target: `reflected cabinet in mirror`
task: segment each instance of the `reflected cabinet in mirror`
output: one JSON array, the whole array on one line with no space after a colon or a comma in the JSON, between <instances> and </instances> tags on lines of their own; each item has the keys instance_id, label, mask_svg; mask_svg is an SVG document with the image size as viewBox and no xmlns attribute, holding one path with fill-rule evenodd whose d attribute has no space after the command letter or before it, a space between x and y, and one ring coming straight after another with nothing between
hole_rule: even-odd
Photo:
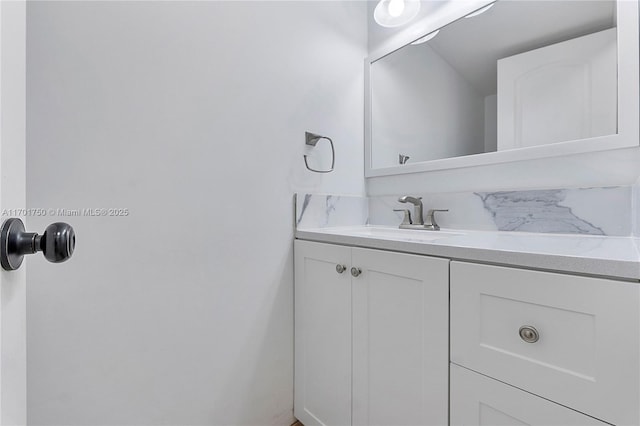
<instances>
[{"instance_id":1,"label":"reflected cabinet in mirror","mask_svg":"<svg viewBox=\"0 0 640 426\"><path fill-rule=\"evenodd\" d=\"M415 41L387 52L379 52L366 61L367 85L366 174L372 176L443 169L618 148L638 145L638 1L591 0L552 1L500 0L493 3L478 3L478 9L439 28L429 28L429 32Z\"/></svg>"}]
</instances>

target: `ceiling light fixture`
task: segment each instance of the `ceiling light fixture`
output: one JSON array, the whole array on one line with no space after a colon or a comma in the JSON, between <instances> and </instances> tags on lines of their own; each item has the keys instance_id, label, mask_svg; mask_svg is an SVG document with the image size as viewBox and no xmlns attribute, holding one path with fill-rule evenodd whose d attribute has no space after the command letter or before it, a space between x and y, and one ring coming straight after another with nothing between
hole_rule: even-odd
<instances>
[{"instance_id":1,"label":"ceiling light fixture","mask_svg":"<svg viewBox=\"0 0 640 426\"><path fill-rule=\"evenodd\" d=\"M494 2L480 9L465 16L465 18L471 18L479 15L487 11L496 4Z\"/></svg>"},{"instance_id":2,"label":"ceiling light fixture","mask_svg":"<svg viewBox=\"0 0 640 426\"><path fill-rule=\"evenodd\" d=\"M423 37L418 39L411 43L413 45L418 45L427 42L432 39L438 34L440 30L437 30L430 33Z\"/></svg>"},{"instance_id":3,"label":"ceiling light fixture","mask_svg":"<svg viewBox=\"0 0 640 426\"><path fill-rule=\"evenodd\" d=\"M416 17L420 9L420 0L380 0L376 6L374 12L374 20L380 25L384 27L397 27L406 24Z\"/></svg>"}]
</instances>

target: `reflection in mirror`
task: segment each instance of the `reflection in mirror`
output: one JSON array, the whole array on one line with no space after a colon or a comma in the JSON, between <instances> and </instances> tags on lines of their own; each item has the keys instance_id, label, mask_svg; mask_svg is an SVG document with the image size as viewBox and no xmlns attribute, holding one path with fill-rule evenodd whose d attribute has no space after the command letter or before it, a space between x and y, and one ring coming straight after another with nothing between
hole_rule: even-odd
<instances>
[{"instance_id":1,"label":"reflection in mirror","mask_svg":"<svg viewBox=\"0 0 640 426\"><path fill-rule=\"evenodd\" d=\"M371 92L371 165L372 169L392 167L418 162L598 137L617 133L617 63L616 4L613 0L523 1L499 1L476 16L458 20L372 63L370 70Z\"/></svg>"}]
</instances>

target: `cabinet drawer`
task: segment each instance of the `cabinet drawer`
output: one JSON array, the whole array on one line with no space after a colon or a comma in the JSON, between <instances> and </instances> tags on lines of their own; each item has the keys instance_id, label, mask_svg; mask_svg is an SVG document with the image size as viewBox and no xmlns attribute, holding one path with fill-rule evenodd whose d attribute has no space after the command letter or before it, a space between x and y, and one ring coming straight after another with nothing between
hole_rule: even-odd
<instances>
[{"instance_id":1,"label":"cabinet drawer","mask_svg":"<svg viewBox=\"0 0 640 426\"><path fill-rule=\"evenodd\" d=\"M453 362L606 421L617 424L640 424L639 407L639 285L611 280L456 262L451 262L451 358ZM520 335L520 327L528 327L528 334Z\"/></svg>"},{"instance_id":2,"label":"cabinet drawer","mask_svg":"<svg viewBox=\"0 0 640 426\"><path fill-rule=\"evenodd\" d=\"M479 426L484 425L488 426L509 425L580 426L603 425L607 424L598 420L487 377L458 366L452 363L451 368L451 425Z\"/></svg>"}]
</instances>

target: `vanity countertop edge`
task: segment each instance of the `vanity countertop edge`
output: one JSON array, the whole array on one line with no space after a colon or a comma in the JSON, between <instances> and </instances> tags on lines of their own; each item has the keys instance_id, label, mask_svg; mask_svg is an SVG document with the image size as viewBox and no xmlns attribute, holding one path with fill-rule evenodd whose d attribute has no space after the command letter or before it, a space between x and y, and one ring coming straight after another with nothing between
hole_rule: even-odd
<instances>
[{"instance_id":1,"label":"vanity countertop edge","mask_svg":"<svg viewBox=\"0 0 640 426\"><path fill-rule=\"evenodd\" d=\"M461 235L430 241L410 241L372 236L350 235L352 228L331 228L297 229L294 234L296 239L350 246L448 258L454 260L472 261L507 266L538 269L555 272L590 275L625 280L640 281L640 239L631 237L614 237L556 234L542 234L496 231L460 231ZM415 230L410 232L439 232Z\"/></svg>"}]
</instances>

